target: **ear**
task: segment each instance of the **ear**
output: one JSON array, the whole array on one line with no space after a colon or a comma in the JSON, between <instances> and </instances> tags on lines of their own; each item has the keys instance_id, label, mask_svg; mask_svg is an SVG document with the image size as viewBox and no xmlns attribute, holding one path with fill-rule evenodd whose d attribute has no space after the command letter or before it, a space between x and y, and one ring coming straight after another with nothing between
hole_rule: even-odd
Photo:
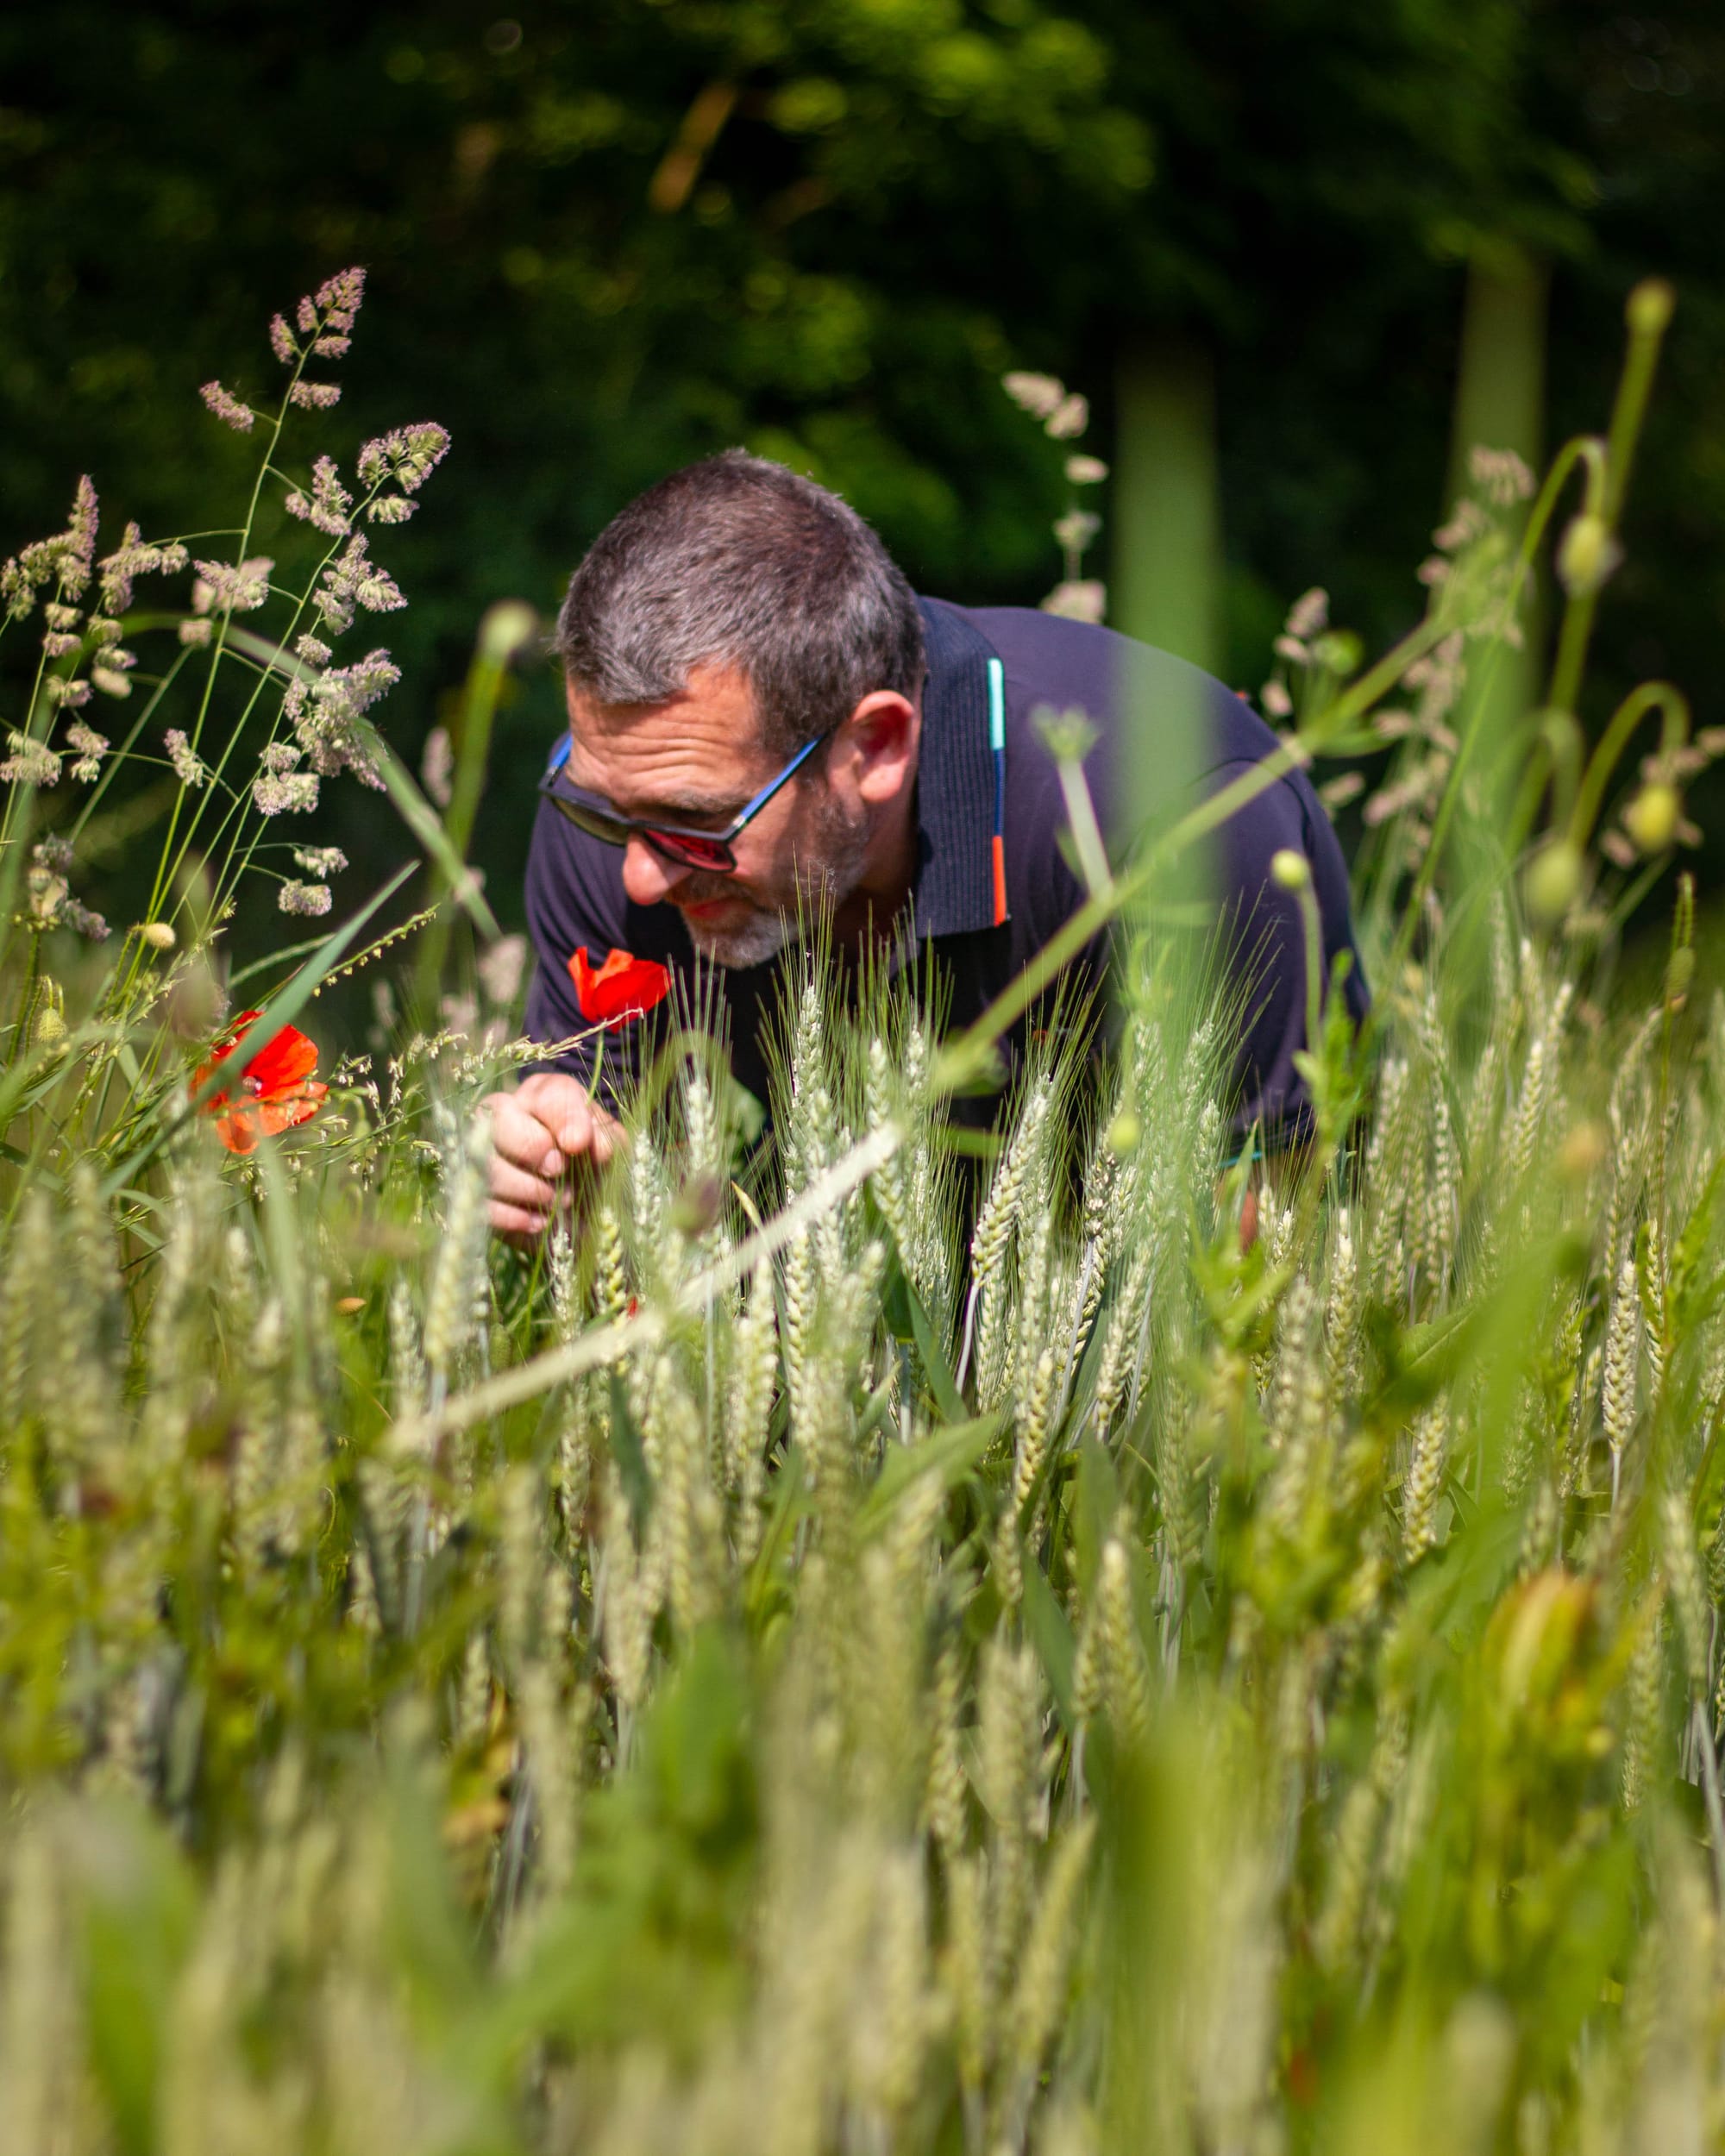
<instances>
[{"instance_id":1,"label":"ear","mask_svg":"<svg viewBox=\"0 0 1725 2156\"><path fill-rule=\"evenodd\" d=\"M828 764L830 782L853 793L863 803L877 807L898 799L915 778L919 745L919 713L916 705L898 692L874 691L862 699L836 734Z\"/></svg>"}]
</instances>

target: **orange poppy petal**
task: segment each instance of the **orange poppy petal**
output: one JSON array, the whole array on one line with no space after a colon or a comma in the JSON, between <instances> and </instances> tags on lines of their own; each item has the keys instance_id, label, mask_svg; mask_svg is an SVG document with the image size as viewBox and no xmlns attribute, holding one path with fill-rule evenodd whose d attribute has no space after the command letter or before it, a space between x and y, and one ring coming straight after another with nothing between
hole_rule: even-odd
<instances>
[{"instance_id":1,"label":"orange poppy petal","mask_svg":"<svg viewBox=\"0 0 1725 2156\"><path fill-rule=\"evenodd\" d=\"M325 1085L309 1082L290 1095L266 1096L260 1101L258 1113L264 1133L273 1136L310 1120L317 1112L329 1088Z\"/></svg>"},{"instance_id":2,"label":"orange poppy petal","mask_svg":"<svg viewBox=\"0 0 1725 2156\"><path fill-rule=\"evenodd\" d=\"M305 1034L289 1025L277 1033L250 1061L249 1076L257 1081L265 1095L297 1085L316 1069L318 1058L318 1048Z\"/></svg>"},{"instance_id":3,"label":"orange poppy petal","mask_svg":"<svg viewBox=\"0 0 1725 2156\"><path fill-rule=\"evenodd\" d=\"M568 967L582 1016L593 1023L601 1023L614 1031L654 1007L669 993L671 973L662 964L612 948L601 967L593 968L586 946L573 953Z\"/></svg>"},{"instance_id":4,"label":"orange poppy petal","mask_svg":"<svg viewBox=\"0 0 1725 2156\"><path fill-rule=\"evenodd\" d=\"M244 1088L251 1097L234 1105L234 1096L224 1087L203 1104L204 1111L216 1119L221 1142L230 1150L246 1155L255 1150L260 1128L271 1136L310 1119L327 1093L327 1087L310 1081L319 1057L317 1044L296 1027L284 1026L246 1061ZM214 1049L191 1081L190 1090L194 1095L240 1048L260 1013L254 1010L241 1013L229 1034Z\"/></svg>"}]
</instances>

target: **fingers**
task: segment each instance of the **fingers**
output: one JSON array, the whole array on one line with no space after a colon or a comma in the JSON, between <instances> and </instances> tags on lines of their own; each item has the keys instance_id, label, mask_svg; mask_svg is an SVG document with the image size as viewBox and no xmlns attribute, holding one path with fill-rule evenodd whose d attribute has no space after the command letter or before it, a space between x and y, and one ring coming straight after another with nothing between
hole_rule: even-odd
<instances>
[{"instance_id":1,"label":"fingers","mask_svg":"<svg viewBox=\"0 0 1725 2156\"><path fill-rule=\"evenodd\" d=\"M591 1150L595 1125L590 1103L584 1092L568 1099L548 1103L539 1114L552 1134L554 1144L565 1164L586 1156Z\"/></svg>"},{"instance_id":2,"label":"fingers","mask_svg":"<svg viewBox=\"0 0 1725 2156\"><path fill-rule=\"evenodd\" d=\"M596 1165L603 1165L614 1150L620 1128L605 1111L593 1101L579 1081L565 1073L542 1073L527 1079L513 1095L498 1096L497 1125L505 1132L504 1149L518 1164L530 1165L550 1175L578 1159L590 1156ZM542 1135L536 1141L522 1130L516 1118L528 1117ZM538 1158L531 1158L531 1145L536 1142L543 1148ZM549 1156L553 1150L559 1156L555 1163Z\"/></svg>"},{"instance_id":3,"label":"fingers","mask_svg":"<svg viewBox=\"0 0 1725 2156\"><path fill-rule=\"evenodd\" d=\"M556 1208L567 1209L571 1196L568 1184L541 1176L494 1156L490 1168L489 1194L492 1202L546 1213Z\"/></svg>"},{"instance_id":4,"label":"fingers","mask_svg":"<svg viewBox=\"0 0 1725 2156\"><path fill-rule=\"evenodd\" d=\"M494 1152L488 1170L488 1218L492 1230L514 1240L538 1238L558 1212L568 1210L568 1192L554 1181L515 1164L499 1152Z\"/></svg>"},{"instance_id":5,"label":"fingers","mask_svg":"<svg viewBox=\"0 0 1725 2156\"><path fill-rule=\"evenodd\" d=\"M622 1126L583 1090L578 1089L566 1100L560 1098L535 1111L551 1131L555 1144L566 1163L588 1157L596 1167L603 1167L612 1156L623 1136Z\"/></svg>"},{"instance_id":6,"label":"fingers","mask_svg":"<svg viewBox=\"0 0 1725 2156\"><path fill-rule=\"evenodd\" d=\"M521 1094L491 1096L493 1158L505 1161L521 1169L554 1178L562 1173L568 1156L558 1149L557 1134L542 1112L536 1111L530 1099Z\"/></svg>"},{"instance_id":7,"label":"fingers","mask_svg":"<svg viewBox=\"0 0 1725 2156\"><path fill-rule=\"evenodd\" d=\"M552 1219L570 1211L574 1196L567 1176L571 1167L585 1163L602 1168L623 1138L622 1128L606 1111L592 1101L579 1081L564 1073L545 1073L529 1077L515 1093L492 1094L485 1104L491 1112L492 1152L490 1164L488 1216L493 1231L524 1247L539 1239Z\"/></svg>"},{"instance_id":8,"label":"fingers","mask_svg":"<svg viewBox=\"0 0 1725 2156\"><path fill-rule=\"evenodd\" d=\"M528 1213L517 1208L492 1205L488 1209L488 1219L492 1231L522 1252L530 1254L543 1240L548 1223L544 1216Z\"/></svg>"}]
</instances>

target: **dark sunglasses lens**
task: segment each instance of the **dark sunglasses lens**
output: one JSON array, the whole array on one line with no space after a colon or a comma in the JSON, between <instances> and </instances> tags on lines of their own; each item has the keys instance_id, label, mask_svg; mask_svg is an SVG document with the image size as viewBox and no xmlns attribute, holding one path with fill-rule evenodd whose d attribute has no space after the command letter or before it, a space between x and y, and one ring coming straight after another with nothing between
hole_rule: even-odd
<instances>
[{"instance_id":1,"label":"dark sunglasses lens","mask_svg":"<svg viewBox=\"0 0 1725 2156\"><path fill-rule=\"evenodd\" d=\"M585 832L610 845L619 847L626 845L630 834L628 825L583 804L574 803L554 793L550 797L567 818Z\"/></svg>"},{"instance_id":2,"label":"dark sunglasses lens","mask_svg":"<svg viewBox=\"0 0 1725 2156\"><path fill-rule=\"evenodd\" d=\"M652 830L646 834L653 846L665 857L676 864L710 873L731 873L736 864L729 845L720 839L705 839L696 834Z\"/></svg>"}]
</instances>

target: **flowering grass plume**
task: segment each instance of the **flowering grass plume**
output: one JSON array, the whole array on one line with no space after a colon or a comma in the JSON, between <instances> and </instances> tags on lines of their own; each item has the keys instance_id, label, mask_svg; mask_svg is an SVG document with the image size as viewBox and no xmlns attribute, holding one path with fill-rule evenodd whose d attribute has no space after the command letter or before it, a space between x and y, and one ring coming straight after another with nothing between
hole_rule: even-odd
<instances>
[{"instance_id":1,"label":"flowering grass plume","mask_svg":"<svg viewBox=\"0 0 1725 2156\"><path fill-rule=\"evenodd\" d=\"M106 555L98 550L99 504L91 479L79 479L65 530L22 548L0 568L0 630L33 637L31 685L0 757L0 880L16 898L0 904L0 972L21 968L23 984L9 1038L16 1050L32 1040L30 1012L60 997L61 929L105 937L103 917L72 893L85 849L105 829L153 826L164 833L145 912L178 941L180 958L164 974L147 962L146 943L127 938L85 1012L94 1063L61 1147L95 1146L112 1169L140 1139L140 1119L162 1121L176 1093L173 1068L187 1031L206 1031L227 963L222 934L251 884L273 885L278 910L310 918L329 912L340 851L304 837L290 878L273 858L274 820L316 812L323 784L346 774L392 793L422 837L438 826L376 725L375 707L400 674L384 649L343 658L337 645L360 614L399 611L406 596L354 521L400 521L392 505L416 497L448 447L442 428L417 423L363 446L364 477L344 479L335 454L322 450L292 471L302 415L333 404L336 390L305 373L346 354L364 292L361 270L338 273L272 325L269 341L288 378L270 398L206 383L202 398L215 418L258 439L262 463L250 505L213 548L191 548L182 537L149 539L132 523ZM273 489L310 543L298 558L279 560L254 544L259 504ZM97 698L130 706L122 738L86 716ZM67 769L87 797L70 812L48 808ZM47 825L69 856L45 868L34 843ZM165 776L172 788L164 820L149 808ZM206 541L220 517L196 518ZM15 903L21 878L30 903Z\"/></svg>"}]
</instances>

